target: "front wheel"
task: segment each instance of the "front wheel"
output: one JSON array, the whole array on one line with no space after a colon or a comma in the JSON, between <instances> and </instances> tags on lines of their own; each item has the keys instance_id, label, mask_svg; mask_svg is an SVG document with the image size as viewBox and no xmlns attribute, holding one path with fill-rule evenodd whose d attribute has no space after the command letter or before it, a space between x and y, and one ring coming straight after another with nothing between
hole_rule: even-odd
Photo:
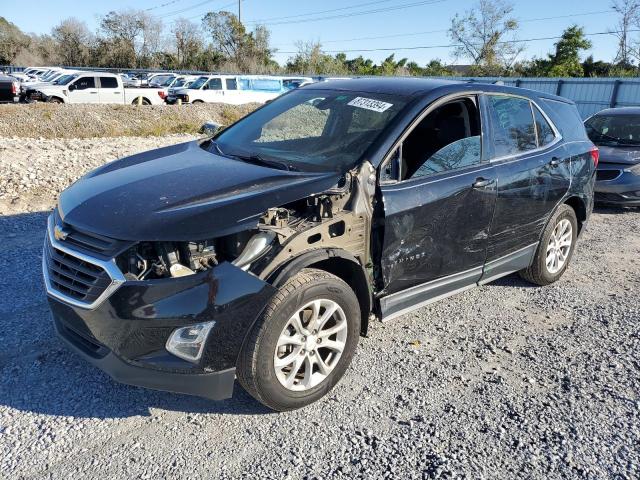
<instances>
[{"instance_id":1,"label":"front wheel","mask_svg":"<svg viewBox=\"0 0 640 480\"><path fill-rule=\"evenodd\" d=\"M190 103L194 104L201 104L205 103L201 100L195 100Z\"/></svg>"},{"instance_id":2,"label":"front wheel","mask_svg":"<svg viewBox=\"0 0 640 480\"><path fill-rule=\"evenodd\" d=\"M569 264L575 249L578 228L577 219L574 211L570 206L563 204L557 210L549 221L543 233L541 241L538 246L532 265L519 273L526 280L532 283L544 286L556 281L563 275Z\"/></svg>"},{"instance_id":3,"label":"front wheel","mask_svg":"<svg viewBox=\"0 0 640 480\"><path fill-rule=\"evenodd\" d=\"M321 270L305 269L285 283L271 301L246 340L240 355L236 371L239 382L253 397L273 410L284 411L303 407L319 399L328 393L344 374L350 363L358 342L360 330L360 306L353 291L342 279Z\"/></svg>"}]
</instances>

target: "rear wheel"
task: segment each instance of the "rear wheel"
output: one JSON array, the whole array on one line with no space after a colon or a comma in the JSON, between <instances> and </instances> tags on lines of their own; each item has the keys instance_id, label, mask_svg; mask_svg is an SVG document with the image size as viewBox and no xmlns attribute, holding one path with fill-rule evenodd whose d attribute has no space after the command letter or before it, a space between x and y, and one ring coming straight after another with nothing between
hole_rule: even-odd
<instances>
[{"instance_id":1,"label":"rear wheel","mask_svg":"<svg viewBox=\"0 0 640 480\"><path fill-rule=\"evenodd\" d=\"M205 103L201 100L195 100L190 103L194 104L200 104Z\"/></svg>"},{"instance_id":2,"label":"rear wheel","mask_svg":"<svg viewBox=\"0 0 640 480\"><path fill-rule=\"evenodd\" d=\"M64 103L63 100L57 97L51 97L48 99L48 103L55 103L60 104Z\"/></svg>"},{"instance_id":3,"label":"rear wheel","mask_svg":"<svg viewBox=\"0 0 640 480\"><path fill-rule=\"evenodd\" d=\"M558 280L568 267L575 248L578 227L577 220L574 210L569 206L565 204L559 207L546 226L532 264L529 268L520 272L521 276L528 281L540 285L548 285Z\"/></svg>"},{"instance_id":4,"label":"rear wheel","mask_svg":"<svg viewBox=\"0 0 640 480\"><path fill-rule=\"evenodd\" d=\"M143 97L141 101L142 105L151 105L151 103L148 99L144 98ZM137 105L139 101L139 99L137 98L135 99L134 99L132 103L133 105Z\"/></svg>"},{"instance_id":5,"label":"rear wheel","mask_svg":"<svg viewBox=\"0 0 640 480\"><path fill-rule=\"evenodd\" d=\"M242 386L255 398L268 407L278 411L285 411L303 407L325 396L344 374L350 363L357 345L360 331L360 310L358 301L352 289L341 279L324 271L306 268L286 282L272 300L246 340L237 365L237 377Z\"/></svg>"}]
</instances>

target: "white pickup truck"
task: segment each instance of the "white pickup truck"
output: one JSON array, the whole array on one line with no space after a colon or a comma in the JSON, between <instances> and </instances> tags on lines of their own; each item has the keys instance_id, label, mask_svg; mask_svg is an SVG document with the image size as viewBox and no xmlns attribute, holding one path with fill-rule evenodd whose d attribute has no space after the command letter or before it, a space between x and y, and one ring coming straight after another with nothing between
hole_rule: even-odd
<instances>
[{"instance_id":1,"label":"white pickup truck","mask_svg":"<svg viewBox=\"0 0 640 480\"><path fill-rule=\"evenodd\" d=\"M38 88L35 99L55 103L81 103L104 104L136 104L140 102L145 105L159 105L165 103L159 92L165 93L162 89L148 88L124 88L121 77L115 74L103 72L83 72L77 74L76 78L64 85L45 85Z\"/></svg>"}]
</instances>

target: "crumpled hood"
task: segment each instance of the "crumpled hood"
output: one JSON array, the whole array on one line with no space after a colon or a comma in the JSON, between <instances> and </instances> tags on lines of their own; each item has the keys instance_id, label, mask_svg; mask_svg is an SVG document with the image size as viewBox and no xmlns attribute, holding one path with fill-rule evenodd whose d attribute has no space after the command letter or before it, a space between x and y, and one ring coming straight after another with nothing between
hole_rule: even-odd
<instances>
[{"instance_id":1,"label":"crumpled hood","mask_svg":"<svg viewBox=\"0 0 640 480\"><path fill-rule=\"evenodd\" d=\"M613 163L633 165L640 163L640 147L628 147L620 146L616 147L606 146L598 146L600 154L599 161L601 163Z\"/></svg>"},{"instance_id":2,"label":"crumpled hood","mask_svg":"<svg viewBox=\"0 0 640 480\"><path fill-rule=\"evenodd\" d=\"M58 209L63 221L77 228L116 239L138 241L194 241L224 235L244 229L256 224L259 217L267 208L279 206L326 190L337 184L341 174L336 172L308 173L286 171L255 165L213 154L201 148L197 140L141 153L112 162L89 173L70 186L60 195Z\"/></svg>"}]
</instances>

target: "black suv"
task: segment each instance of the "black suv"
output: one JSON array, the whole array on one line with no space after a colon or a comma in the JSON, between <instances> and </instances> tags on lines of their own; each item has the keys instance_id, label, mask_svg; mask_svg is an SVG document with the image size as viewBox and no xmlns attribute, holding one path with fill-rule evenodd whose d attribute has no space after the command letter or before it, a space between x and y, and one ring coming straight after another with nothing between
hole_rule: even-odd
<instances>
[{"instance_id":1,"label":"black suv","mask_svg":"<svg viewBox=\"0 0 640 480\"><path fill-rule=\"evenodd\" d=\"M231 397L235 378L258 400L276 411L298 408L323 397L346 372L359 339L374 319L388 320L433 301L514 272L539 285L553 283L564 273L592 208L597 150L588 138L574 104L560 97L500 86L417 79L346 79L310 85L287 93L206 140L194 141L135 155L107 164L83 177L61 194L57 207L49 219L43 259L44 278L57 331L70 347L120 382L217 399Z\"/></svg>"}]
</instances>

